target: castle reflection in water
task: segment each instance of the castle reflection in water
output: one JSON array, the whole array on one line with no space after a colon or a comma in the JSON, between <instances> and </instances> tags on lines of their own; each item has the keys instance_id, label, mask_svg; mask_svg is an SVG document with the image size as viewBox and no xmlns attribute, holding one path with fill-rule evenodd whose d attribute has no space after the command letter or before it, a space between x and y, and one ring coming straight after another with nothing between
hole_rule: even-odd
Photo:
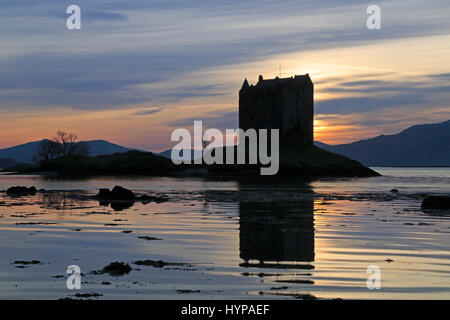
<instances>
[{"instance_id":1,"label":"castle reflection in water","mask_svg":"<svg viewBox=\"0 0 450 320\"><path fill-rule=\"evenodd\" d=\"M310 200L261 203L241 202L239 211L240 215L240 258L245 261L241 266L275 267L279 266L286 267L292 262L314 262L314 201ZM308 264L303 267L308 268Z\"/></svg>"}]
</instances>

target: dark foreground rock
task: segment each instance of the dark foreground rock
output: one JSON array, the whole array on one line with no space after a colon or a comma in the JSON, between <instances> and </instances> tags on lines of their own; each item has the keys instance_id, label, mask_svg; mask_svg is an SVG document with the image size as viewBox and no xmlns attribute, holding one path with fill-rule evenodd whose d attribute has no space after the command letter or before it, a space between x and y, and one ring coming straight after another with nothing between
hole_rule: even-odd
<instances>
[{"instance_id":1,"label":"dark foreground rock","mask_svg":"<svg viewBox=\"0 0 450 320\"><path fill-rule=\"evenodd\" d=\"M120 186L115 186L111 191L108 189L100 189L98 195L97 193L96 198L104 200L132 200L137 199L135 195L132 191L127 189Z\"/></svg>"},{"instance_id":2,"label":"dark foreground rock","mask_svg":"<svg viewBox=\"0 0 450 320\"><path fill-rule=\"evenodd\" d=\"M95 293L96 292L93 292L89 293L76 293L74 296L78 298L87 298L98 297L103 296L103 294Z\"/></svg>"},{"instance_id":3,"label":"dark foreground rock","mask_svg":"<svg viewBox=\"0 0 450 320\"><path fill-rule=\"evenodd\" d=\"M100 189L98 194L94 197L101 199L109 199L111 196L111 192L110 190L106 188L101 188L103 189Z\"/></svg>"},{"instance_id":4,"label":"dark foreground rock","mask_svg":"<svg viewBox=\"0 0 450 320\"><path fill-rule=\"evenodd\" d=\"M41 261L37 260L27 261L20 260L18 261L14 261L13 264L18 265L32 265L41 264Z\"/></svg>"},{"instance_id":5,"label":"dark foreground rock","mask_svg":"<svg viewBox=\"0 0 450 320\"><path fill-rule=\"evenodd\" d=\"M423 200L422 205L422 209L450 209L450 196L428 196Z\"/></svg>"},{"instance_id":6,"label":"dark foreground rock","mask_svg":"<svg viewBox=\"0 0 450 320\"><path fill-rule=\"evenodd\" d=\"M169 201L169 197L161 196L146 195L136 196L132 191L127 189L120 186L116 186L111 190L104 188L100 189L98 193L94 198L100 201L100 205L106 206L111 205L111 208L116 211L121 211L129 208L133 206L135 202L139 201L144 204L153 202L158 203Z\"/></svg>"},{"instance_id":7,"label":"dark foreground rock","mask_svg":"<svg viewBox=\"0 0 450 320\"><path fill-rule=\"evenodd\" d=\"M160 260L140 260L132 262L133 264L141 266L146 266L158 268L162 268L168 266L191 266L190 264L184 263L167 262Z\"/></svg>"},{"instance_id":8,"label":"dark foreground rock","mask_svg":"<svg viewBox=\"0 0 450 320\"><path fill-rule=\"evenodd\" d=\"M14 186L7 189L6 193L11 196L21 196L32 195L36 194L37 190L34 186L32 187L18 186Z\"/></svg>"},{"instance_id":9,"label":"dark foreground rock","mask_svg":"<svg viewBox=\"0 0 450 320\"><path fill-rule=\"evenodd\" d=\"M132 191L127 189L120 186L115 186L111 192L111 199L124 200L132 200L136 198L136 197Z\"/></svg>"},{"instance_id":10,"label":"dark foreground rock","mask_svg":"<svg viewBox=\"0 0 450 320\"><path fill-rule=\"evenodd\" d=\"M132 269L129 264L122 262L113 262L103 268L102 270L93 272L93 273L98 274L108 274L115 277L124 275L129 273Z\"/></svg>"}]
</instances>

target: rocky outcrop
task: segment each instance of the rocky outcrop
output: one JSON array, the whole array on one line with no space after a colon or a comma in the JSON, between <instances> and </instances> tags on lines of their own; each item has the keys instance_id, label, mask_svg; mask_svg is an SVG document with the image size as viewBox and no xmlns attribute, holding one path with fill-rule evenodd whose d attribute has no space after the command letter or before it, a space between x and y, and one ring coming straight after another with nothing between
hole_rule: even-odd
<instances>
[{"instance_id":1,"label":"rocky outcrop","mask_svg":"<svg viewBox=\"0 0 450 320\"><path fill-rule=\"evenodd\" d=\"M423 200L422 205L421 204L422 209L450 209L450 196L428 196Z\"/></svg>"},{"instance_id":2,"label":"rocky outcrop","mask_svg":"<svg viewBox=\"0 0 450 320\"><path fill-rule=\"evenodd\" d=\"M7 189L6 193L11 196L21 196L32 195L36 194L37 190L34 186L32 187L18 186L14 186Z\"/></svg>"},{"instance_id":3,"label":"rocky outcrop","mask_svg":"<svg viewBox=\"0 0 450 320\"><path fill-rule=\"evenodd\" d=\"M140 202L145 205L152 202L159 203L165 202L169 200L169 198L164 196L147 195L143 195L137 196L132 191L127 189L120 186L116 186L111 190L104 188L100 189L98 193L94 198L98 200L100 204L106 206L111 205L111 208L116 211L121 211L129 208L133 206L135 202Z\"/></svg>"},{"instance_id":4,"label":"rocky outcrop","mask_svg":"<svg viewBox=\"0 0 450 320\"><path fill-rule=\"evenodd\" d=\"M108 189L100 189L98 195L97 193L96 198L103 200L132 200L137 199L135 195L132 191L127 189L120 186L115 186L111 191Z\"/></svg>"},{"instance_id":5,"label":"rocky outcrop","mask_svg":"<svg viewBox=\"0 0 450 320\"><path fill-rule=\"evenodd\" d=\"M380 174L371 169L364 166L358 162L337 154L312 146L298 144L296 145L288 145L280 146L279 171L274 177L284 176L306 178L343 177L373 177L380 176ZM213 175L219 175L224 177L231 176L250 176L260 175L260 164L252 165L215 165L204 166L208 169L208 174ZM223 150L222 154L226 155L226 150ZM236 149L233 154L236 155ZM248 153L246 157L248 160Z\"/></svg>"}]
</instances>

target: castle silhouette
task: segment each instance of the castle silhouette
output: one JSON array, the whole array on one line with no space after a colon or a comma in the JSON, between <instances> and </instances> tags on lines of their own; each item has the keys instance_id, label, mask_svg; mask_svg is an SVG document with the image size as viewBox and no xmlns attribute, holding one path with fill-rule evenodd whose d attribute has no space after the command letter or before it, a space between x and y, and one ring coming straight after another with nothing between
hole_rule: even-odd
<instances>
[{"instance_id":1,"label":"castle silhouette","mask_svg":"<svg viewBox=\"0 0 450 320\"><path fill-rule=\"evenodd\" d=\"M259 76L259 82L255 85L249 85L246 78L239 92L239 128L244 130L253 129L280 129L280 143L285 144L301 144L312 145L314 140L313 136L314 92L314 86L308 74L287 78L279 78L264 80L262 75Z\"/></svg>"}]
</instances>

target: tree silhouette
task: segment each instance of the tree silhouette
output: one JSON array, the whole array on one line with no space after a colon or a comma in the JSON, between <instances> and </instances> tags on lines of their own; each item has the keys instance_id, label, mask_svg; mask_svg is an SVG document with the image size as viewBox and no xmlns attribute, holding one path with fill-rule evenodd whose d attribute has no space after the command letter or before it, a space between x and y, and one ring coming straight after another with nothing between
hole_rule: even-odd
<instances>
[{"instance_id":1,"label":"tree silhouette","mask_svg":"<svg viewBox=\"0 0 450 320\"><path fill-rule=\"evenodd\" d=\"M78 135L75 133L69 133L62 130L58 130L52 140L44 140L39 146L36 153L33 157L33 162L38 163L44 162L53 159L62 157L66 157L72 155L87 155L90 153L90 149L89 145L85 142L78 142Z\"/></svg>"}]
</instances>

